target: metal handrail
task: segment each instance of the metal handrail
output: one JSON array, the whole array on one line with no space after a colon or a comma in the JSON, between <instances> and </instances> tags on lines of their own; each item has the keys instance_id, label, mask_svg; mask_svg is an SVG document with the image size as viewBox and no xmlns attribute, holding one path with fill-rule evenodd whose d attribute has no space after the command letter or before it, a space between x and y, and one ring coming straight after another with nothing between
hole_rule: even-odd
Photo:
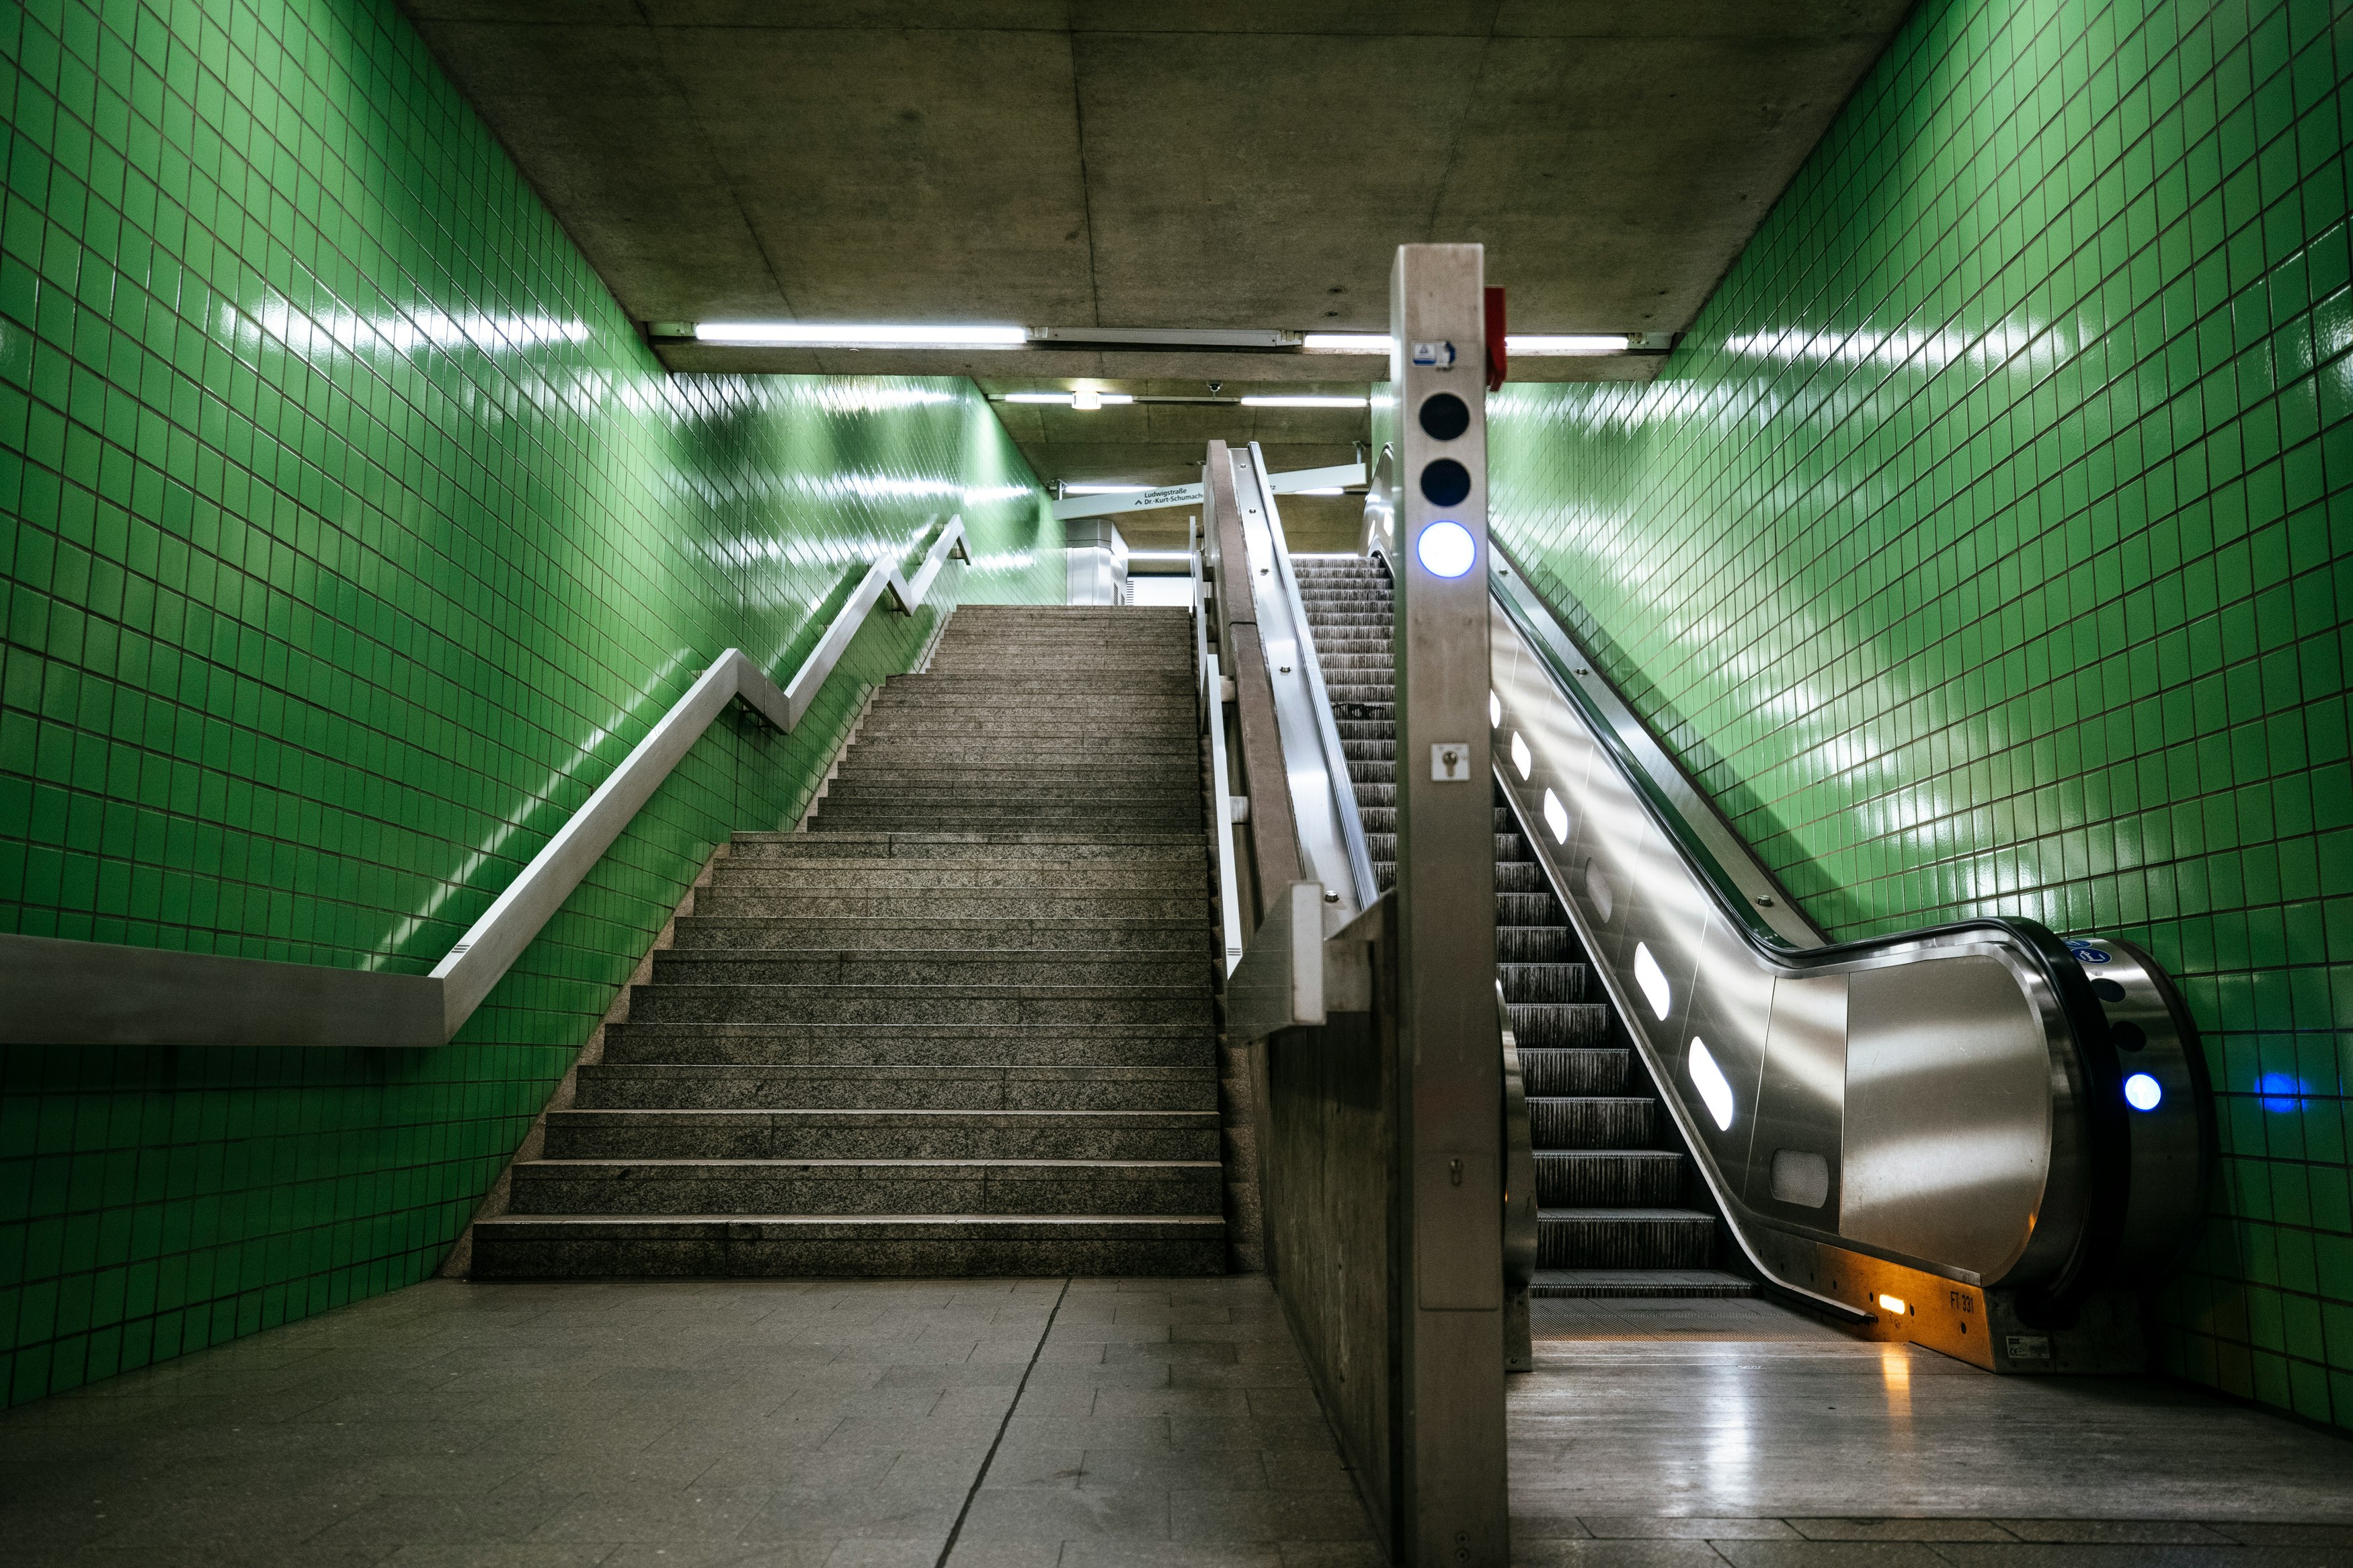
<instances>
[{"instance_id":1,"label":"metal handrail","mask_svg":"<svg viewBox=\"0 0 2353 1568\"><path fill-rule=\"evenodd\" d=\"M1332 807L1352 880L1355 910L1369 909L1378 898L1379 891L1343 744L1339 736L1312 629L1295 576L1261 444L1250 443L1251 478L1266 517L1276 580L1286 600L1300 651L1299 662L1316 720L1316 740L1324 759Z\"/></svg>"},{"instance_id":2,"label":"metal handrail","mask_svg":"<svg viewBox=\"0 0 2353 1568\"><path fill-rule=\"evenodd\" d=\"M921 607L947 559L970 560L962 518L954 515L941 531L912 581L887 559L873 562L791 680L780 689L738 648L723 651L498 897L427 976L401 975L55 938L0 934L0 1043L69 1045L206 1045L418 1047L446 1045L720 713L739 700L782 732L794 731L874 606L887 596L902 615Z\"/></svg>"},{"instance_id":3,"label":"metal handrail","mask_svg":"<svg viewBox=\"0 0 2353 1568\"><path fill-rule=\"evenodd\" d=\"M1218 657L1209 651L1208 635L1208 609L1202 549L1196 523L1188 540L1196 665L1199 687L1201 721L1209 742L1211 820L1216 842L1222 929L1221 974L1230 974L1242 957L1244 945L1233 843L1234 797L1229 792L1224 716L1224 678Z\"/></svg>"}]
</instances>

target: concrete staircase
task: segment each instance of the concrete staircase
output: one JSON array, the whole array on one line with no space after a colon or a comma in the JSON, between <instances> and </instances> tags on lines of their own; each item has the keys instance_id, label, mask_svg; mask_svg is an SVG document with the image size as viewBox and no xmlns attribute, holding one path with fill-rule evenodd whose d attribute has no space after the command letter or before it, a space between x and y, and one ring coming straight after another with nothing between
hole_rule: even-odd
<instances>
[{"instance_id":1,"label":"concrete staircase","mask_svg":"<svg viewBox=\"0 0 2353 1568\"><path fill-rule=\"evenodd\" d=\"M1187 611L970 606L956 611L925 674L892 679L880 694L807 832L739 835L595 1063L579 1069L575 1106L549 1113L543 1157L515 1163L509 1214L476 1226L476 1277L630 1276L1207 1274L1226 1268L1211 992L1215 947Z\"/></svg>"},{"instance_id":2,"label":"concrete staircase","mask_svg":"<svg viewBox=\"0 0 2353 1568\"><path fill-rule=\"evenodd\" d=\"M1698 1188L1699 1179L1598 984L1591 984L1586 956L1500 784L1493 786L1498 970L1523 1067L1538 1172L1539 1267L1534 1294L1579 1297L1746 1296L1750 1283L1713 1267L1719 1250L1717 1222ZM1384 888L1393 885L1397 839L1392 598L1388 571L1371 559L1308 556L1293 559L1377 877Z\"/></svg>"}]
</instances>

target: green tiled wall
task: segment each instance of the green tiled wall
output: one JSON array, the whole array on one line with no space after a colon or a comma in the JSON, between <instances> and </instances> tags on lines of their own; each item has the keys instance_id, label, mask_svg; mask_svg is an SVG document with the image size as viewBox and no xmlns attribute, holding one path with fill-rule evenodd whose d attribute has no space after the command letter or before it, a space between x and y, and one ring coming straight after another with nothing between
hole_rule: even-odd
<instances>
[{"instance_id":1,"label":"green tiled wall","mask_svg":"<svg viewBox=\"0 0 2353 1568\"><path fill-rule=\"evenodd\" d=\"M1507 387L1492 422L1497 529L1587 614L1617 676L1822 925L1855 936L1980 912L2143 941L2182 983L2207 1037L2225 1152L2213 1222L2190 1271L2156 1302L2165 1364L2195 1381L2353 1426L2353 1247L2345 1092L2353 1016L2353 799L2345 674L2353 642L2353 300L2348 289L2348 143L2353 26L2331 1L1925 0L1761 227L1654 384Z\"/></svg>"},{"instance_id":2,"label":"green tiled wall","mask_svg":"<svg viewBox=\"0 0 2353 1568\"><path fill-rule=\"evenodd\" d=\"M801 729L784 739L727 719L717 724L450 1047L432 1052L10 1048L0 1060L0 1381L21 1400L417 1279L430 1271L712 846L733 829L790 822L870 681L907 665L954 599L1060 600L1063 568L1032 476L968 382L664 376L616 304L387 0L30 0L0 9L0 930L422 973L712 658L732 645L787 675L872 556L914 560L939 521L965 518L976 562L943 574L940 601L913 618L877 613Z\"/></svg>"}]
</instances>

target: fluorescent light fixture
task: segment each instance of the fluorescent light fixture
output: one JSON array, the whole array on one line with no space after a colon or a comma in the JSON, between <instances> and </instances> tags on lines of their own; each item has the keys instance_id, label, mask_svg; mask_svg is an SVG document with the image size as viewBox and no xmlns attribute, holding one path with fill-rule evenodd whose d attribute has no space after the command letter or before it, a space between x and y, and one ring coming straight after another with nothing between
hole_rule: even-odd
<instances>
[{"instance_id":1,"label":"fluorescent light fixture","mask_svg":"<svg viewBox=\"0 0 2353 1568\"><path fill-rule=\"evenodd\" d=\"M1524 781L1531 775L1533 761L1531 752L1521 734L1515 731L1511 738L1510 753L1514 765Z\"/></svg>"},{"instance_id":2,"label":"fluorescent light fixture","mask_svg":"<svg viewBox=\"0 0 2353 1568\"><path fill-rule=\"evenodd\" d=\"M1630 347L1628 334L1528 335L1508 334L1505 339L1506 354L1511 356L1544 357L1603 355L1627 353Z\"/></svg>"},{"instance_id":3,"label":"fluorescent light fixture","mask_svg":"<svg viewBox=\"0 0 2353 1568\"><path fill-rule=\"evenodd\" d=\"M1881 1293L1876 1296L1877 1304L1883 1310L1893 1314L1901 1316L1908 1314L1908 1305L1904 1300L1888 1293Z\"/></svg>"},{"instance_id":4,"label":"fluorescent light fixture","mask_svg":"<svg viewBox=\"0 0 2353 1568\"><path fill-rule=\"evenodd\" d=\"M1084 390L1075 392L1048 393L1017 393L1005 395L1004 401L1014 404L1058 405L1090 411L1109 405L1132 404L1134 400L1134 395Z\"/></svg>"},{"instance_id":5,"label":"fluorescent light fixture","mask_svg":"<svg viewBox=\"0 0 2353 1568\"><path fill-rule=\"evenodd\" d=\"M1127 559L1131 562L1188 562L1194 559L1194 552L1186 551L1150 551L1130 550Z\"/></svg>"},{"instance_id":6,"label":"fluorescent light fixture","mask_svg":"<svg viewBox=\"0 0 2353 1568\"><path fill-rule=\"evenodd\" d=\"M1368 398L1361 396L1296 395L1244 395L1240 401L1241 405L1247 407L1292 408L1362 409L1368 406Z\"/></svg>"},{"instance_id":7,"label":"fluorescent light fixture","mask_svg":"<svg viewBox=\"0 0 2353 1568\"><path fill-rule=\"evenodd\" d=\"M1694 1084L1712 1118L1721 1131L1729 1131L1736 1109L1733 1091L1728 1080L1702 1040L1695 1037L1691 1041L1687 1056L1687 1067Z\"/></svg>"},{"instance_id":8,"label":"fluorescent light fixture","mask_svg":"<svg viewBox=\"0 0 2353 1568\"><path fill-rule=\"evenodd\" d=\"M1346 494L1342 487L1321 487L1302 489L1291 493L1303 496L1324 497L1337 497Z\"/></svg>"},{"instance_id":9,"label":"fluorescent light fixture","mask_svg":"<svg viewBox=\"0 0 2353 1568\"><path fill-rule=\"evenodd\" d=\"M1308 353L1342 353L1366 354L1388 354L1393 341L1388 334L1308 332L1303 336L1302 348Z\"/></svg>"},{"instance_id":10,"label":"fluorescent light fixture","mask_svg":"<svg viewBox=\"0 0 2353 1568\"><path fill-rule=\"evenodd\" d=\"M1062 487L1065 493L1071 495L1120 495L1146 493L1152 487L1141 485L1098 483L1069 483Z\"/></svg>"},{"instance_id":11,"label":"fluorescent light fixture","mask_svg":"<svg viewBox=\"0 0 2353 1568\"><path fill-rule=\"evenodd\" d=\"M755 321L696 322L693 333L697 342L740 346L850 347L885 347L945 349L1011 349L1024 347L1028 341L1027 329L1018 326L964 326L942 324L881 324Z\"/></svg>"},{"instance_id":12,"label":"fluorescent light fixture","mask_svg":"<svg viewBox=\"0 0 2353 1568\"><path fill-rule=\"evenodd\" d=\"M1669 982L1646 943L1637 942L1634 967L1637 983L1656 1016L1662 1021L1667 1017L1672 1003L1672 993Z\"/></svg>"}]
</instances>

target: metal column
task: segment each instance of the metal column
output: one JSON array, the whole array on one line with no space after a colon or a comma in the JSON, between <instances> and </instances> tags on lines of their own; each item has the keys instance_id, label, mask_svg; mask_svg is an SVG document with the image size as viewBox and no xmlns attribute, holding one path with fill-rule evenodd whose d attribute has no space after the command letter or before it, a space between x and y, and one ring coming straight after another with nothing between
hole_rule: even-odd
<instances>
[{"instance_id":1,"label":"metal column","mask_svg":"<svg viewBox=\"0 0 2353 1568\"><path fill-rule=\"evenodd\" d=\"M1399 1216L1402 1481L1398 1553L1417 1568L1501 1568L1509 1560L1504 1397L1502 1066L1495 994L1486 469L1483 248L1475 244L1402 246L1392 275L1392 384L1398 402L1396 598L1399 930Z\"/></svg>"}]
</instances>

